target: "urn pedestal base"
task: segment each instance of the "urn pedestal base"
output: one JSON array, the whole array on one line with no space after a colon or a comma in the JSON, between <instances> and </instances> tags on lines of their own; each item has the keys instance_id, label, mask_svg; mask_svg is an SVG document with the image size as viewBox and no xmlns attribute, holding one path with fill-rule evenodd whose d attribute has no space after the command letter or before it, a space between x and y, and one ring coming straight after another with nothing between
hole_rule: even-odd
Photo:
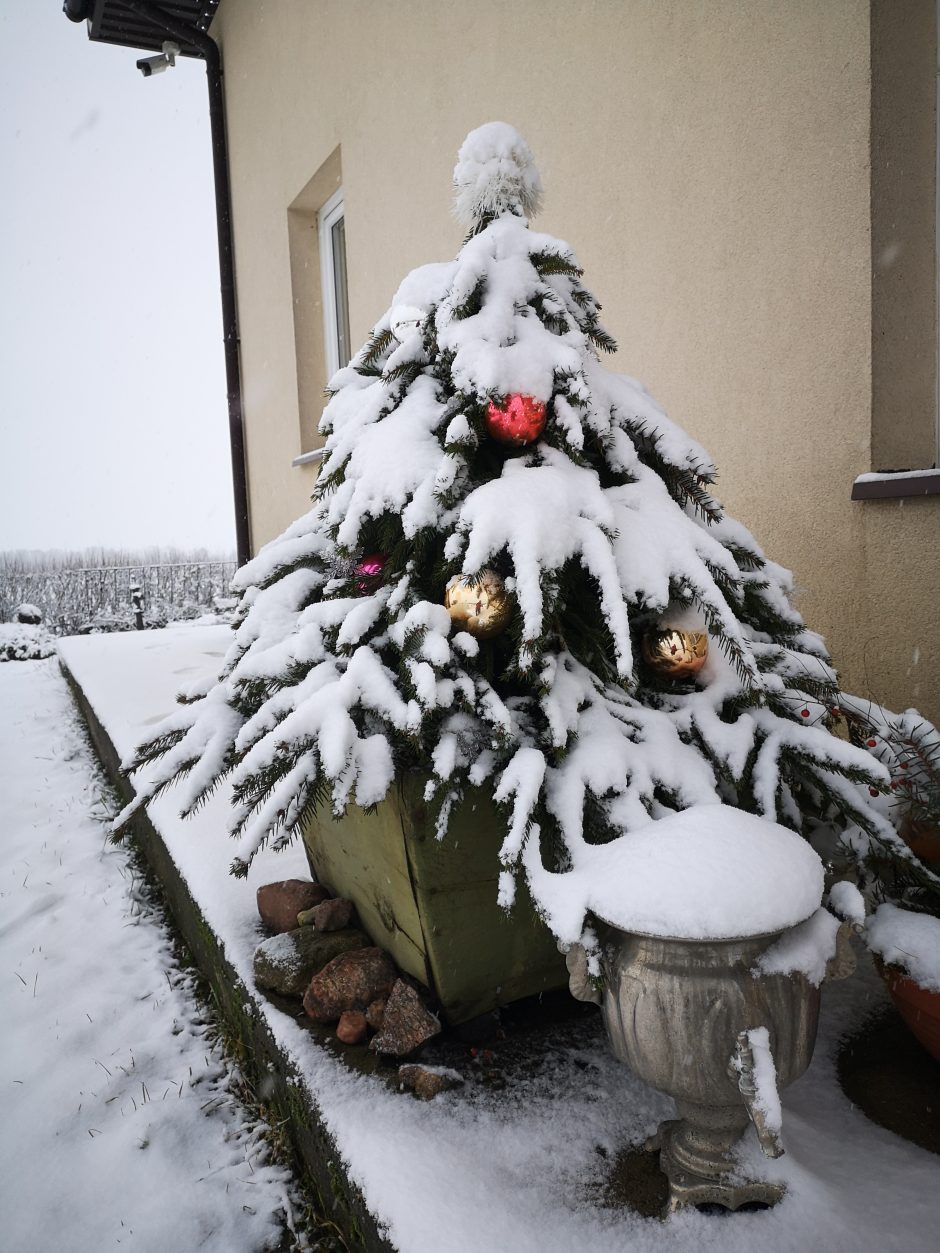
<instances>
[{"instance_id":1,"label":"urn pedestal base","mask_svg":"<svg viewBox=\"0 0 940 1253\"><path fill-rule=\"evenodd\" d=\"M702 1107L678 1103L678 1111L682 1117L664 1122L646 1144L647 1151L659 1151L661 1169L669 1182L669 1196L666 1206L666 1215L686 1207L713 1204L733 1211L747 1205L773 1206L785 1195L785 1186L768 1181L733 1179L730 1174L731 1151L745 1130L749 1121L747 1111L737 1107Z\"/></svg>"}]
</instances>

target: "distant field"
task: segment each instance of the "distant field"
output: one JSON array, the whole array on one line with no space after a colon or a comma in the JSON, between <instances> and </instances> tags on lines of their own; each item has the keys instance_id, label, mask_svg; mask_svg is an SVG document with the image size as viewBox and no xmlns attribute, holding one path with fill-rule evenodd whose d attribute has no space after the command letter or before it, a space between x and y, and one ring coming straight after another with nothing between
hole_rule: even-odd
<instances>
[{"instance_id":1,"label":"distant field","mask_svg":"<svg viewBox=\"0 0 940 1253\"><path fill-rule=\"evenodd\" d=\"M19 605L26 603L39 607L48 628L59 635L92 631L133 629L136 620L131 590L139 586L143 596L143 615L146 626L161 626L171 619L192 618L224 608L236 564L233 554L158 548L142 550L89 549L77 552L0 552L0 621L10 621Z\"/></svg>"}]
</instances>

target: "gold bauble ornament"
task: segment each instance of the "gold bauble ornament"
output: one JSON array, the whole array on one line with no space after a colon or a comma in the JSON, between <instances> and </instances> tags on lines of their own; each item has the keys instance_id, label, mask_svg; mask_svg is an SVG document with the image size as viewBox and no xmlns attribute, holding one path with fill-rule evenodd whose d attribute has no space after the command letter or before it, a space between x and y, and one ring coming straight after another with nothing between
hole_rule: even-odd
<instances>
[{"instance_id":1,"label":"gold bauble ornament","mask_svg":"<svg viewBox=\"0 0 940 1253\"><path fill-rule=\"evenodd\" d=\"M642 653L645 660L656 673L667 678L677 679L694 677L704 665L708 654L708 636L706 632L684 630L676 628L662 627L648 630L642 639Z\"/></svg>"},{"instance_id":2,"label":"gold bauble ornament","mask_svg":"<svg viewBox=\"0 0 940 1253\"><path fill-rule=\"evenodd\" d=\"M466 630L477 639L484 639L497 635L503 631L510 620L512 609L502 577L491 569L485 569L475 581L459 575L451 579L445 591L444 604L456 626Z\"/></svg>"}]
</instances>

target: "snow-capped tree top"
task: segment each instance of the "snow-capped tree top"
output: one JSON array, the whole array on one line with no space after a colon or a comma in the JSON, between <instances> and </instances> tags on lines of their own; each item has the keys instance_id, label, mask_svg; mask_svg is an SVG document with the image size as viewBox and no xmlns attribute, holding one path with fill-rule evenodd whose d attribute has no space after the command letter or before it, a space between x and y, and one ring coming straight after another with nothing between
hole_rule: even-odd
<instances>
[{"instance_id":1,"label":"snow-capped tree top","mask_svg":"<svg viewBox=\"0 0 940 1253\"><path fill-rule=\"evenodd\" d=\"M455 209L459 221L469 229L507 212L528 219L537 213L542 204L542 183L531 152L525 140L512 126L501 122L490 122L470 132L460 149L454 173Z\"/></svg>"}]
</instances>

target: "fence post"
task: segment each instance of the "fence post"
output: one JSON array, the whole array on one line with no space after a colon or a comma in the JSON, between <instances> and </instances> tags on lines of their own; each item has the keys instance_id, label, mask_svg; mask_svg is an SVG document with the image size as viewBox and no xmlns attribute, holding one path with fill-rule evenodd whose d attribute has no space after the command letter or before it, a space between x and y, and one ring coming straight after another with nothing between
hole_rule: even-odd
<instances>
[{"instance_id":1,"label":"fence post","mask_svg":"<svg viewBox=\"0 0 940 1253\"><path fill-rule=\"evenodd\" d=\"M143 630L144 626L143 610L144 606L144 597L140 584L132 584L130 587L131 603L135 613L135 621L136 629Z\"/></svg>"}]
</instances>

